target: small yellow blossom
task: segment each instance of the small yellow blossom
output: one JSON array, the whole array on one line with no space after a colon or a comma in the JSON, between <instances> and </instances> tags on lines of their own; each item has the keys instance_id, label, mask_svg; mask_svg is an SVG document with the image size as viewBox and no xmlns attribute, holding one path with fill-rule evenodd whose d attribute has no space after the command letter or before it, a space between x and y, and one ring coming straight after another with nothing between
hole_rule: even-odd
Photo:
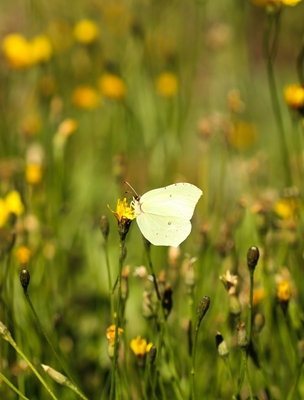
<instances>
[{"instance_id":1,"label":"small yellow blossom","mask_svg":"<svg viewBox=\"0 0 304 400\"><path fill-rule=\"evenodd\" d=\"M117 219L119 223L120 222L124 219L132 220L136 217L135 216L134 210L132 206L128 204L128 203L125 197L123 200L118 199L116 210L116 211L111 210L111 209L108 205L108 207L110 210L114 215Z\"/></svg>"},{"instance_id":2,"label":"small yellow blossom","mask_svg":"<svg viewBox=\"0 0 304 400\"><path fill-rule=\"evenodd\" d=\"M77 121L74 119L68 118L63 121L60 124L58 128L58 132L63 136L67 137L73 134L76 129L77 129L78 125Z\"/></svg>"},{"instance_id":3,"label":"small yellow blossom","mask_svg":"<svg viewBox=\"0 0 304 400\"><path fill-rule=\"evenodd\" d=\"M291 295L291 291L289 282L286 280L282 280L278 282L277 293L277 297L280 302L285 302L285 303L289 301Z\"/></svg>"},{"instance_id":4,"label":"small yellow blossom","mask_svg":"<svg viewBox=\"0 0 304 400\"><path fill-rule=\"evenodd\" d=\"M284 90L284 95L286 104L293 109L298 109L304 107L304 87L299 84L295 84L291 85L288 85Z\"/></svg>"},{"instance_id":5,"label":"small yellow blossom","mask_svg":"<svg viewBox=\"0 0 304 400\"><path fill-rule=\"evenodd\" d=\"M113 74L107 73L105 73L99 80L98 84L101 92L104 96L110 99L117 100L119 100L125 97L126 93L126 86L123 80L118 76Z\"/></svg>"},{"instance_id":6,"label":"small yellow blossom","mask_svg":"<svg viewBox=\"0 0 304 400\"><path fill-rule=\"evenodd\" d=\"M2 44L2 48L7 60L11 67L18 69L28 68L32 63L32 56L31 47L29 43L26 38L21 35L16 33L12 33L4 37Z\"/></svg>"},{"instance_id":7,"label":"small yellow blossom","mask_svg":"<svg viewBox=\"0 0 304 400\"><path fill-rule=\"evenodd\" d=\"M31 250L26 246L21 246L16 249L16 256L20 264L24 265L28 264L29 261L31 257Z\"/></svg>"},{"instance_id":8,"label":"small yellow blossom","mask_svg":"<svg viewBox=\"0 0 304 400\"><path fill-rule=\"evenodd\" d=\"M9 212L6 203L4 199L0 198L0 227L2 227L6 222L8 218L9 214Z\"/></svg>"},{"instance_id":9,"label":"small yellow blossom","mask_svg":"<svg viewBox=\"0 0 304 400\"><path fill-rule=\"evenodd\" d=\"M277 215L284 220L289 219L293 219L297 217L300 211L301 207L301 202L300 198L290 197L288 198L284 198L280 199L276 202L274 206L274 210Z\"/></svg>"},{"instance_id":10,"label":"small yellow blossom","mask_svg":"<svg viewBox=\"0 0 304 400\"><path fill-rule=\"evenodd\" d=\"M136 338L131 340L130 345L130 347L137 358L139 365L143 366L145 359L146 355L150 350L154 343L149 343L148 345L146 339L142 338L140 337L142 336L137 336Z\"/></svg>"},{"instance_id":11,"label":"small yellow blossom","mask_svg":"<svg viewBox=\"0 0 304 400\"><path fill-rule=\"evenodd\" d=\"M108 328L106 332L106 336L109 341L109 345L112 347L116 346L115 345L115 341L116 325L113 324ZM120 334L123 333L123 329L118 327L118 338Z\"/></svg>"},{"instance_id":12,"label":"small yellow blossom","mask_svg":"<svg viewBox=\"0 0 304 400\"><path fill-rule=\"evenodd\" d=\"M16 191L10 191L5 198L5 202L7 207L8 212L14 213L17 216L19 216L23 214L24 210L24 206L21 200L20 194Z\"/></svg>"},{"instance_id":13,"label":"small yellow blossom","mask_svg":"<svg viewBox=\"0 0 304 400\"><path fill-rule=\"evenodd\" d=\"M30 41L30 42L32 57L32 63L43 63L48 62L52 55L52 47L50 39L45 35L39 35L35 37Z\"/></svg>"},{"instance_id":14,"label":"small yellow blossom","mask_svg":"<svg viewBox=\"0 0 304 400\"><path fill-rule=\"evenodd\" d=\"M178 89L178 79L176 75L170 72L163 72L157 77L156 82L156 86L159 93L161 95L164 97L172 97L177 93Z\"/></svg>"},{"instance_id":15,"label":"small yellow blossom","mask_svg":"<svg viewBox=\"0 0 304 400\"><path fill-rule=\"evenodd\" d=\"M26 180L27 182L32 185L36 185L40 183L42 179L43 172L42 167L40 164L30 164L26 166L26 172L25 170Z\"/></svg>"},{"instance_id":16,"label":"small yellow blossom","mask_svg":"<svg viewBox=\"0 0 304 400\"><path fill-rule=\"evenodd\" d=\"M83 19L76 24L74 28L74 35L76 40L81 43L86 45L95 42L99 35L99 29L97 25L94 21L87 19Z\"/></svg>"},{"instance_id":17,"label":"small yellow blossom","mask_svg":"<svg viewBox=\"0 0 304 400\"><path fill-rule=\"evenodd\" d=\"M100 103L100 98L98 92L93 88L89 86L85 85L82 85L77 87L74 91L72 95L72 101L74 105L78 107L83 109L90 110L94 109L98 107Z\"/></svg>"},{"instance_id":18,"label":"small yellow blossom","mask_svg":"<svg viewBox=\"0 0 304 400\"><path fill-rule=\"evenodd\" d=\"M257 140L257 132L255 126L251 124L244 121L238 121L232 124L228 135L228 140L230 145L239 150L245 149L255 144Z\"/></svg>"}]
</instances>

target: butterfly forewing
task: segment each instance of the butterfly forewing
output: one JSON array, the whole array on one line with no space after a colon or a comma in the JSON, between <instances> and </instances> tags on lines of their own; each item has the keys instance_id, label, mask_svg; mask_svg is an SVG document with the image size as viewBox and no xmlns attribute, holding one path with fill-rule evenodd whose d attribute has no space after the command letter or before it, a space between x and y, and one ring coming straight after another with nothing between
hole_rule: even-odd
<instances>
[{"instance_id":1,"label":"butterfly forewing","mask_svg":"<svg viewBox=\"0 0 304 400\"><path fill-rule=\"evenodd\" d=\"M148 213L163 216L177 216L183 218L189 219L192 217L194 209L198 200L202 194L202 191L192 184L184 183L178 183L163 188L151 190L142 196L139 201L139 212Z\"/></svg>"}]
</instances>

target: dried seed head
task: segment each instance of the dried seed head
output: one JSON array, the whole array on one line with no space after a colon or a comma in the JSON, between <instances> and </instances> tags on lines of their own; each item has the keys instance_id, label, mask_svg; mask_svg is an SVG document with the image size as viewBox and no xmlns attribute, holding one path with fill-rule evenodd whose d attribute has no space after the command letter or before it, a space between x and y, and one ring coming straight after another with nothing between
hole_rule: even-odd
<instances>
[{"instance_id":1,"label":"dried seed head","mask_svg":"<svg viewBox=\"0 0 304 400\"><path fill-rule=\"evenodd\" d=\"M102 234L105 240L106 241L107 241L109 234L110 230L110 226L108 218L105 216L101 216L99 222L99 226Z\"/></svg>"},{"instance_id":2,"label":"dried seed head","mask_svg":"<svg viewBox=\"0 0 304 400\"><path fill-rule=\"evenodd\" d=\"M222 333L217 332L215 339L216 339L216 345L218 352L219 356L223 358L227 358L229 355L229 351L227 347L227 345L224 339L221 334Z\"/></svg>"},{"instance_id":3,"label":"dried seed head","mask_svg":"<svg viewBox=\"0 0 304 400\"><path fill-rule=\"evenodd\" d=\"M173 292L171 288L170 284L168 284L165 289L163 297L162 304L165 314L166 318L168 317L171 311L173 306L173 302L172 297Z\"/></svg>"},{"instance_id":4,"label":"dried seed head","mask_svg":"<svg viewBox=\"0 0 304 400\"><path fill-rule=\"evenodd\" d=\"M153 365L154 362L157 354L157 348L154 346L152 346L149 351L149 360L150 366Z\"/></svg>"},{"instance_id":5,"label":"dried seed head","mask_svg":"<svg viewBox=\"0 0 304 400\"><path fill-rule=\"evenodd\" d=\"M247 351L249 345L247 333L245 327L245 323L242 322L238 324L237 329L238 333L237 337L238 341L238 346L243 350Z\"/></svg>"},{"instance_id":6,"label":"dried seed head","mask_svg":"<svg viewBox=\"0 0 304 400\"><path fill-rule=\"evenodd\" d=\"M204 296L200 301L197 311L197 328L199 327L201 322L208 310L210 305L210 299L208 296Z\"/></svg>"}]
</instances>

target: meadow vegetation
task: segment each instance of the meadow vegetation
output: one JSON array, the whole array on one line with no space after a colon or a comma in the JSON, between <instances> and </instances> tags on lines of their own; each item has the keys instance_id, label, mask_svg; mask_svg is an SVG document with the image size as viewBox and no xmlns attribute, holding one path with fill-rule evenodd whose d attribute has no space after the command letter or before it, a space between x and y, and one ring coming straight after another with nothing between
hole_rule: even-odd
<instances>
[{"instance_id":1,"label":"meadow vegetation","mask_svg":"<svg viewBox=\"0 0 304 400\"><path fill-rule=\"evenodd\" d=\"M0 398L6 400L21 398L34 400L111 399L300 400L304 398L303 362L304 358L304 229L303 206L304 146L304 3L300 0L85 0L74 1L2 0L0 4L0 317ZM193 214L191 235L177 248L150 245L141 235L130 207L133 195L125 182L129 182L139 194L177 182L190 182L204 191Z\"/></svg>"}]
</instances>

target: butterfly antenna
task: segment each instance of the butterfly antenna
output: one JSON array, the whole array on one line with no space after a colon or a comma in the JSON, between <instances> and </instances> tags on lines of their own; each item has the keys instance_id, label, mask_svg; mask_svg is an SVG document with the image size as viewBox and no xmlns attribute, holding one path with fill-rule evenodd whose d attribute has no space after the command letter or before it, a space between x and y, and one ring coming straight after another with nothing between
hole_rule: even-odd
<instances>
[{"instance_id":1,"label":"butterfly antenna","mask_svg":"<svg viewBox=\"0 0 304 400\"><path fill-rule=\"evenodd\" d=\"M135 193L135 198L139 198L140 197L133 187L126 181L123 182L128 185L131 189L133 193L134 195ZM124 192L127 193L131 193L128 191Z\"/></svg>"}]
</instances>

